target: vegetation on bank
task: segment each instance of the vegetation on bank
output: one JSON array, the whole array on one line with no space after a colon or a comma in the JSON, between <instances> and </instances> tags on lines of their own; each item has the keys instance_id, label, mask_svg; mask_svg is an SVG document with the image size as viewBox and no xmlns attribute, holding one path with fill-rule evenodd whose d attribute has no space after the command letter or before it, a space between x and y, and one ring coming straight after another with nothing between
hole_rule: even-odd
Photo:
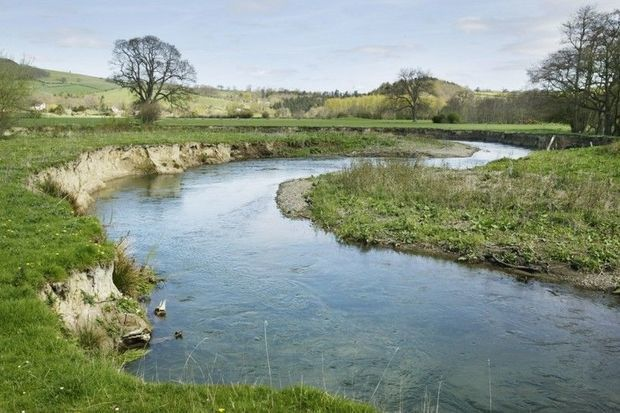
<instances>
[{"instance_id":1,"label":"vegetation on bank","mask_svg":"<svg viewBox=\"0 0 620 413\"><path fill-rule=\"evenodd\" d=\"M346 117L347 118L324 119L264 119L260 118L246 119L200 118L165 118L155 123L155 127L179 127L183 128L196 127L229 127L272 128L279 127L302 128L427 128L444 130L483 131L491 131L511 133L522 132L540 134L551 134L570 133L570 129L567 125L555 123L525 124L515 124L487 123L483 124L467 123L440 124L429 121L419 121L414 123L409 120L391 120L369 119ZM141 130L139 122L130 118L82 117L43 117L39 118L21 118L18 124L19 127L36 129L43 128L83 129L96 128Z\"/></svg>"},{"instance_id":2,"label":"vegetation on bank","mask_svg":"<svg viewBox=\"0 0 620 413\"><path fill-rule=\"evenodd\" d=\"M115 246L106 240L100 223L92 216L76 216L67 200L28 190L25 185L29 176L48 167L75 159L82 152L113 145L180 143L191 141L213 143L235 143L259 141L277 141L276 156L306 156L314 154L345 153L371 148L390 148L403 139L377 133L301 132L293 134L276 134L211 132L192 129L154 129L140 132L99 129L75 131L31 132L0 139L0 310L2 325L0 332L0 411L65 411L75 409L82 411L114 411L117 406L122 411L169 410L180 411L287 411L373 411L371 407L328 395L316 390L300 387L278 390L263 387L241 386L203 386L144 383L136 377L118 372L119 360L86 354L77 341L85 342L84 337L72 338L65 333L58 318L37 294L44 282L64 280L70 270L84 269L98 263L107 263L113 259ZM125 290L139 292L143 287L129 278ZM423 139L416 140L422 146L443 145L435 140Z\"/></svg>"},{"instance_id":3,"label":"vegetation on bank","mask_svg":"<svg viewBox=\"0 0 620 413\"><path fill-rule=\"evenodd\" d=\"M620 142L609 146L548 152L535 152L522 160L501 160L470 171L456 171L418 166L400 162L358 163L346 171L318 177L311 195L312 216L320 226L334 232L343 240L373 245L386 245L405 250L413 250L450 255L470 263L489 262L506 267L587 287L609 289L620 285Z\"/></svg>"}]
</instances>

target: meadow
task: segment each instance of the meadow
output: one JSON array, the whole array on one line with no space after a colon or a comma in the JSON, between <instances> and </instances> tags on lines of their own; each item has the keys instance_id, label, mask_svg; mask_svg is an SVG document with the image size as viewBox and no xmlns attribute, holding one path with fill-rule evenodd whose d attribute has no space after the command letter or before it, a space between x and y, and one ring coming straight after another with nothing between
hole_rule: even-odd
<instances>
[{"instance_id":1,"label":"meadow","mask_svg":"<svg viewBox=\"0 0 620 413\"><path fill-rule=\"evenodd\" d=\"M452 124L439 124L426 120L418 121L414 123L409 120L389 120L354 118L313 119L259 118L242 119L230 118L177 118L171 117L158 120L154 126L161 127L196 128L204 127L233 128L339 128L366 129L397 129L401 128L476 131L492 131L512 133L522 132L540 134L549 134L570 133L569 125L553 123L531 124L476 124L472 123ZM141 127L140 123L132 118L86 117L75 116L65 117L50 116L38 118L21 118L18 127L33 128L60 127L65 128L91 128L108 127L112 128L131 127Z\"/></svg>"},{"instance_id":2,"label":"meadow","mask_svg":"<svg viewBox=\"0 0 620 413\"><path fill-rule=\"evenodd\" d=\"M620 142L611 145L591 148L534 152L525 159L497 161L470 171L455 171L396 162L362 162L345 171L315 178L311 199L313 219L322 227L337 234L342 240L372 245L389 246L404 250L446 255L467 263L488 263L509 269L517 269L526 278L538 278L570 283L587 288L612 290L620 285Z\"/></svg>"}]
</instances>

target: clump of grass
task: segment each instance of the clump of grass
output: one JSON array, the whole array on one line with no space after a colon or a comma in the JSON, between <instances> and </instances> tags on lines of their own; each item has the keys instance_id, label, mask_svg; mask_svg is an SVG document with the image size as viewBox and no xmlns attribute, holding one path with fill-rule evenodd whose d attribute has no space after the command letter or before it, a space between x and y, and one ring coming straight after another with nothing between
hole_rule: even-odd
<instances>
[{"instance_id":1,"label":"clump of grass","mask_svg":"<svg viewBox=\"0 0 620 413\"><path fill-rule=\"evenodd\" d=\"M84 349L91 352L98 352L102 350L105 342L107 338L103 331L95 324L91 323L85 323L77 327L75 334L76 339L79 346Z\"/></svg>"},{"instance_id":2,"label":"clump of grass","mask_svg":"<svg viewBox=\"0 0 620 413\"><path fill-rule=\"evenodd\" d=\"M314 217L324 227L335 231L342 239L365 243L420 248L434 252L451 253L465 261L478 262L487 260L536 272L544 272L557 266L582 273L603 275L603 289L615 284L620 272L620 159L615 153L615 146L534 153L527 159L499 161L471 171L455 171L417 166L401 162L361 162L342 172L319 177L311 195Z\"/></svg>"},{"instance_id":3,"label":"clump of grass","mask_svg":"<svg viewBox=\"0 0 620 413\"><path fill-rule=\"evenodd\" d=\"M126 243L122 241L116 245L116 254L114 262L113 281L116 286L123 294L133 298L136 298L141 295L148 293L156 284L158 280L152 268L147 265L138 265L134 258L130 257L127 251Z\"/></svg>"}]
</instances>

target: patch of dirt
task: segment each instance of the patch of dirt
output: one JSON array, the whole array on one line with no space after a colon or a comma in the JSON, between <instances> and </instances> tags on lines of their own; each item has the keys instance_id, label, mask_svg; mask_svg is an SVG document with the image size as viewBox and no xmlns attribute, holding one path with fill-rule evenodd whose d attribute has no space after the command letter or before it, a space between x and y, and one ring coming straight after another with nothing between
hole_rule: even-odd
<instances>
[{"instance_id":1,"label":"patch of dirt","mask_svg":"<svg viewBox=\"0 0 620 413\"><path fill-rule=\"evenodd\" d=\"M302 179L299 179L287 181L280 184L276 196L276 202L281 212L288 218L304 218L308 219L311 218L310 206L307 197L312 188L312 182L310 178L306 178Z\"/></svg>"}]
</instances>

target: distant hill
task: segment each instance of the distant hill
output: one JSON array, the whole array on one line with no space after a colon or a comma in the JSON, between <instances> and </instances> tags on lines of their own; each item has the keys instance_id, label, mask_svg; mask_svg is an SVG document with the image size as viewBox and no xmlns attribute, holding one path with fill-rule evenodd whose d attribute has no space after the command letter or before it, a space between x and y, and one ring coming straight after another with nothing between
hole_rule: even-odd
<instances>
[{"instance_id":1,"label":"distant hill","mask_svg":"<svg viewBox=\"0 0 620 413\"><path fill-rule=\"evenodd\" d=\"M35 78L35 94L48 94L58 96L68 96L79 97L95 93L104 92L120 88L119 86L103 78L67 72L48 70L44 70L45 74Z\"/></svg>"},{"instance_id":2,"label":"distant hill","mask_svg":"<svg viewBox=\"0 0 620 413\"><path fill-rule=\"evenodd\" d=\"M431 78L434 86L434 95L438 97L441 101L446 102L455 95L459 92L469 90L468 88L464 87L453 82L448 81L435 78ZM376 89L369 93L371 94L387 94L389 88L393 86L395 83L386 82L382 84Z\"/></svg>"},{"instance_id":3,"label":"distant hill","mask_svg":"<svg viewBox=\"0 0 620 413\"><path fill-rule=\"evenodd\" d=\"M46 76L48 72L45 70L30 66L26 65L22 65L10 59L6 58L0 58L0 67L7 66L16 68L21 66L23 71L26 76L31 78L36 79L40 77Z\"/></svg>"}]
</instances>

